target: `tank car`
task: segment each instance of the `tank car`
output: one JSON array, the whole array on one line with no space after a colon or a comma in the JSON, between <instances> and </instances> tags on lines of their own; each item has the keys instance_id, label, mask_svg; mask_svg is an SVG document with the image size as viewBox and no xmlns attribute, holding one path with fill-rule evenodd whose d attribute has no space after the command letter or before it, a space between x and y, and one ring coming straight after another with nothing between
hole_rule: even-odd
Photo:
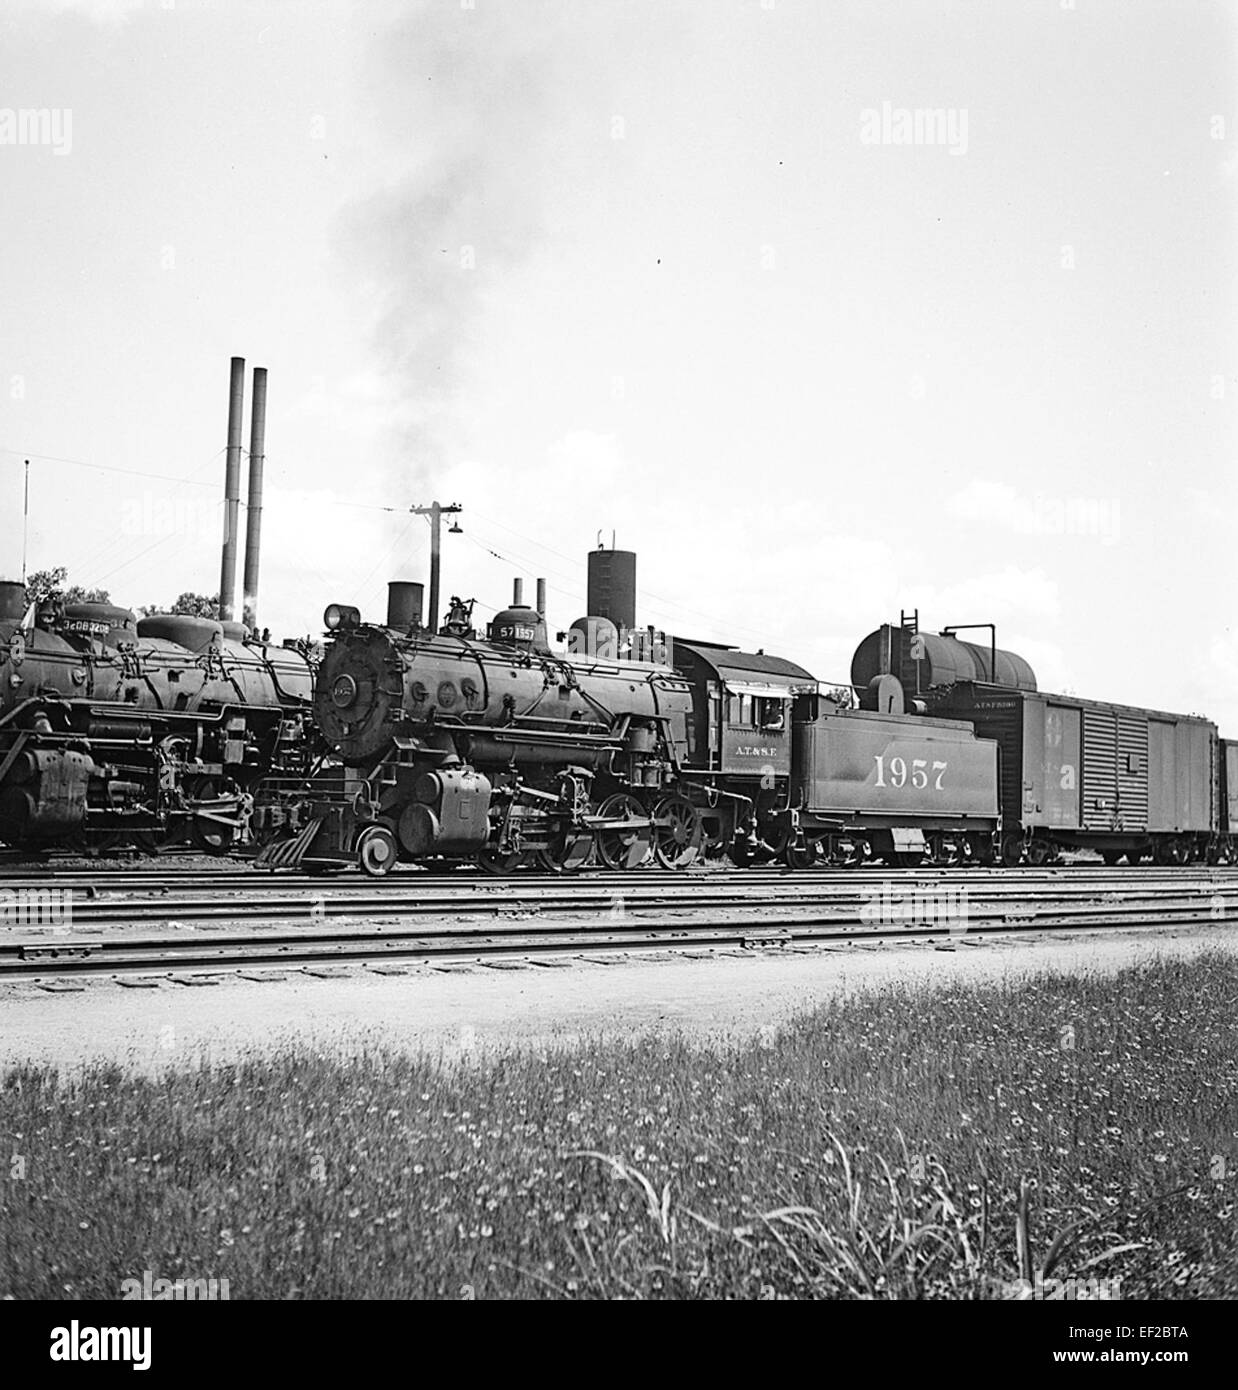
<instances>
[{"instance_id":1,"label":"tank car","mask_svg":"<svg viewBox=\"0 0 1238 1390\"><path fill-rule=\"evenodd\" d=\"M667 867L683 867L697 855L702 835L696 806L675 788L685 751L691 692L685 679L667 664L632 659L615 651L605 624L576 624L574 650L563 656L550 651L543 617L519 604L497 613L483 639L472 626L471 605L453 597L447 620L437 631L422 630L418 616L389 610L387 624L366 623L352 606L332 604L323 617L329 636L314 688L314 721L332 764L323 766L300 793L259 809L260 833L269 839L256 861L262 868L304 864L313 870L357 862L367 874L383 875L400 860L437 868L472 859L501 872L535 858L547 868L566 872L582 866L593 852L611 868L632 867L652 856Z\"/></svg>"},{"instance_id":2,"label":"tank car","mask_svg":"<svg viewBox=\"0 0 1238 1390\"><path fill-rule=\"evenodd\" d=\"M28 612L23 585L6 582L0 593L0 840L25 851L62 846L97 849L124 842L150 847L188 836L203 851L224 852L245 827L256 782L276 770L302 774L313 674L303 654L250 641L241 625L173 615L156 615L136 621L131 610L100 603L65 604L53 595Z\"/></svg>"}]
</instances>

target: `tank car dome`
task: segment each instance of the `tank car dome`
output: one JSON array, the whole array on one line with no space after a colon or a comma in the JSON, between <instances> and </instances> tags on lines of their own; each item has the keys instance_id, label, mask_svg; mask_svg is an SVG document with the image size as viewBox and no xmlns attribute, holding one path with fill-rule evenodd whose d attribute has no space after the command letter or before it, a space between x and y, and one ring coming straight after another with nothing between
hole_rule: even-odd
<instances>
[{"instance_id":1,"label":"tank car dome","mask_svg":"<svg viewBox=\"0 0 1238 1390\"><path fill-rule=\"evenodd\" d=\"M1035 673L1028 662L1018 654L998 648L995 654L989 644L965 642L953 636L922 632L913 637L909 630L886 624L864 638L856 649L851 666L852 685L865 688L886 670L902 676L905 686L913 692L963 681L975 681L1031 691L1037 690ZM911 650L913 639L919 643L919 657L914 658Z\"/></svg>"}]
</instances>

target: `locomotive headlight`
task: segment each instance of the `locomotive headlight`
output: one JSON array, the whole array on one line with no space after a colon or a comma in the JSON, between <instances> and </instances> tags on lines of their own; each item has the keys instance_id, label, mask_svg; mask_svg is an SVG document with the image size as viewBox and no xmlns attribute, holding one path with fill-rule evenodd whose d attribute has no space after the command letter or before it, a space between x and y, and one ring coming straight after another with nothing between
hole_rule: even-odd
<instances>
[{"instance_id":1,"label":"locomotive headlight","mask_svg":"<svg viewBox=\"0 0 1238 1390\"><path fill-rule=\"evenodd\" d=\"M334 631L358 627L360 621L360 610L351 605L331 604L324 611L324 626L329 631Z\"/></svg>"}]
</instances>

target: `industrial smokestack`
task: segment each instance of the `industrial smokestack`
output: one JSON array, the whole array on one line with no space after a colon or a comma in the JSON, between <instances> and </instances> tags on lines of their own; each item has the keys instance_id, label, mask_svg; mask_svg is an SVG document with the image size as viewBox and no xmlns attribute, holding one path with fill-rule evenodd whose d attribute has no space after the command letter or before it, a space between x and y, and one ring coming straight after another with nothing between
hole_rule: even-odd
<instances>
[{"instance_id":1,"label":"industrial smokestack","mask_svg":"<svg viewBox=\"0 0 1238 1390\"><path fill-rule=\"evenodd\" d=\"M254 368L251 405L251 437L248 486L246 541L243 576L243 620L256 631L260 557L267 381L267 368Z\"/></svg>"},{"instance_id":2,"label":"industrial smokestack","mask_svg":"<svg viewBox=\"0 0 1238 1390\"><path fill-rule=\"evenodd\" d=\"M543 577L536 580L536 609L539 616L544 619L546 615L546 581Z\"/></svg>"},{"instance_id":3,"label":"industrial smokestack","mask_svg":"<svg viewBox=\"0 0 1238 1390\"><path fill-rule=\"evenodd\" d=\"M587 608L589 616L606 617L623 631L635 629L636 589L636 557L635 552L612 550L597 549L589 553L587 579Z\"/></svg>"},{"instance_id":4,"label":"industrial smokestack","mask_svg":"<svg viewBox=\"0 0 1238 1390\"><path fill-rule=\"evenodd\" d=\"M513 580L513 606L523 606L523 581L520 577Z\"/></svg>"},{"instance_id":5,"label":"industrial smokestack","mask_svg":"<svg viewBox=\"0 0 1238 1390\"><path fill-rule=\"evenodd\" d=\"M244 404L244 359L234 356L231 360L231 372L226 459L224 523L219 600L221 621L234 620L236 568L240 490L240 469Z\"/></svg>"}]
</instances>

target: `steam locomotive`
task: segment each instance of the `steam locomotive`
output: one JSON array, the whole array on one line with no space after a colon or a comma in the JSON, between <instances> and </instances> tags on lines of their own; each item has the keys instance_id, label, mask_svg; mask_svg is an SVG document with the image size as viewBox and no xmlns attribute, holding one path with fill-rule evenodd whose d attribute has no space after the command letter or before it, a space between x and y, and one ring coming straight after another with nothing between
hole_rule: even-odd
<instances>
[{"instance_id":1,"label":"steam locomotive","mask_svg":"<svg viewBox=\"0 0 1238 1390\"><path fill-rule=\"evenodd\" d=\"M514 606L497 614L483 640L473 627L471 605L453 597L445 623L436 631L421 628L419 585L393 583L387 625L364 624L357 609L333 603L324 616L331 639L317 675L312 716L329 755L304 792L258 807L255 820L260 866L358 864L369 874L385 874L400 858L443 868L470 857L499 873L531 860L554 871L580 868L593 853L610 868L636 865L651 855L668 869L690 863L702 845L699 814L679 783L692 707L690 683L667 663L620 654L613 628L602 620L583 620L568 656L550 651L544 618L532 608ZM416 612L406 606L415 592Z\"/></svg>"},{"instance_id":2,"label":"steam locomotive","mask_svg":"<svg viewBox=\"0 0 1238 1390\"><path fill-rule=\"evenodd\" d=\"M0 591L0 841L33 852L58 844L92 851L122 843L150 847L186 839L208 853L225 853L245 831L257 782L279 774L302 780L308 770L308 728L313 682L311 666L303 654L250 641L241 625L175 615L155 615L136 621L132 611L106 603L64 603L52 595L28 610L23 585L3 581Z\"/></svg>"}]
</instances>

